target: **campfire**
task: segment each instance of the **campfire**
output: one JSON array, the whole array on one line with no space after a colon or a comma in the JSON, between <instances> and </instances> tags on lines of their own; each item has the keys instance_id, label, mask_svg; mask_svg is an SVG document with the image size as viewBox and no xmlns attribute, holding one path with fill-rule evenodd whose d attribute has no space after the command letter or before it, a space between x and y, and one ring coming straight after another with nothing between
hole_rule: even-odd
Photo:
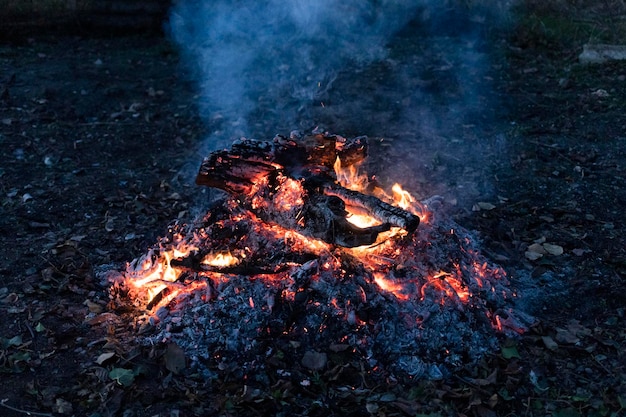
<instances>
[{"instance_id":1,"label":"campfire","mask_svg":"<svg viewBox=\"0 0 626 417\"><path fill-rule=\"evenodd\" d=\"M223 190L225 194L211 203L204 217L188 224L177 221L147 253L128 264L122 271L108 271L112 301L119 306L132 304L137 312L136 330L145 343L175 343L184 351L192 366L210 376L218 370L242 369L251 373L279 351L292 353L306 369L318 370L326 366L326 355L344 351L364 359L372 369L412 378L440 378L449 370L474 361L497 346L497 334L509 335L524 332L526 324L512 309L515 292L510 289L505 271L482 256L474 237L443 214L438 196L419 202L397 183L388 191L372 177L360 172L368 153L367 137L349 138L318 132L307 135L276 136L272 141L240 139L228 149L212 153L202 163L196 180L197 184Z\"/></svg>"}]
</instances>

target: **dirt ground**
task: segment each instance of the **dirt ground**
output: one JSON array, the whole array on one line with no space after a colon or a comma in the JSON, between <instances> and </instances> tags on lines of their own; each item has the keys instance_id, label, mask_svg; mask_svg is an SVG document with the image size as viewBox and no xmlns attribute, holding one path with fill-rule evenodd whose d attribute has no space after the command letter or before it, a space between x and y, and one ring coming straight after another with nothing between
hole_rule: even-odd
<instances>
[{"instance_id":1,"label":"dirt ground","mask_svg":"<svg viewBox=\"0 0 626 417\"><path fill-rule=\"evenodd\" d=\"M189 175L198 160L198 143L217 128L199 116L196 88L181 64L176 47L162 36L102 36L24 33L0 43L0 249L3 261L0 267L0 411L2 415L176 416L181 415L331 415L619 416L626 412L626 361L621 353L626 343L626 256L624 210L626 199L626 60L590 65L577 63L583 44L594 37L605 43L626 43L618 12L600 7L542 6L529 2L517 15L513 30L498 39L485 75L493 92L468 115L491 120L477 127L466 121L438 131L473 144L485 139L489 146L476 145L483 156L455 155L455 140L433 149L420 137L410 144L424 147L423 169L407 178L407 188L424 198L436 193L446 195L455 220L481 237L485 254L511 272L511 280L529 295L526 308L537 318L537 325L518 339L502 341L502 350L486 357L480 365L438 381L379 381L353 363L341 365L354 371L343 373L301 371L314 381L309 388L280 382L238 381L225 374L209 384L196 374L172 374L165 346L146 348L128 342L129 327L120 311L109 311L107 291L96 278L96 271L125 263L144 253L176 218L191 219L198 211L198 191ZM328 130L348 136L362 134L400 144L406 128L395 124L396 106L409 108L415 103L385 89L390 63L373 65L360 77L338 76L325 106L311 113L326 120ZM393 41L392 63L418 50L411 31L400 33ZM411 165L402 158L403 146L381 147L373 164ZM419 88L450 91L440 72L426 68ZM256 125L263 134L286 133L286 126L274 126L260 114ZM365 90L368 96L355 105ZM116 352L108 359L103 352Z\"/></svg>"}]
</instances>

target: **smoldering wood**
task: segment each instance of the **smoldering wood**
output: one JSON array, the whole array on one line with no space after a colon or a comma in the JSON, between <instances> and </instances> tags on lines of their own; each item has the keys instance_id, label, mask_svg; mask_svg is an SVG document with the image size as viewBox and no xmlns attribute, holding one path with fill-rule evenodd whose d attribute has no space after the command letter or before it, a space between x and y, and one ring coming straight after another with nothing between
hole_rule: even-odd
<instances>
[{"instance_id":1,"label":"smoldering wood","mask_svg":"<svg viewBox=\"0 0 626 417\"><path fill-rule=\"evenodd\" d=\"M347 205L355 206L364 209L370 215L379 221L399 227L411 233L416 230L420 221L419 217L407 211L395 206L389 204L373 196L363 194L353 190L350 190L335 184L329 184L324 189L325 194L341 198Z\"/></svg>"},{"instance_id":2,"label":"smoldering wood","mask_svg":"<svg viewBox=\"0 0 626 417\"><path fill-rule=\"evenodd\" d=\"M379 234L390 229L389 223L363 228L358 227L347 220L349 214L345 209L345 202L338 197L322 195L316 195L305 204L303 211L303 215L305 228L312 236L331 243L346 247L352 247L368 245L375 243Z\"/></svg>"},{"instance_id":3,"label":"smoldering wood","mask_svg":"<svg viewBox=\"0 0 626 417\"><path fill-rule=\"evenodd\" d=\"M203 160L196 178L196 184L222 189L235 194L247 193L254 180L261 176L274 175L280 171L293 178L298 178L325 173L331 173L338 156L344 168L364 161L368 151L367 139L363 136L349 139L334 135L315 134L295 139L277 135L272 142L244 138L234 142L230 150L215 151Z\"/></svg>"},{"instance_id":4,"label":"smoldering wood","mask_svg":"<svg viewBox=\"0 0 626 417\"><path fill-rule=\"evenodd\" d=\"M235 265L225 266L217 266L201 263L204 256L198 255L191 255L184 258L170 260L170 265L180 269L185 272L194 273L213 272L223 274L228 274L248 276L252 276L262 274L269 275L281 273L289 269L289 263L295 262L301 264L316 258L315 254L303 253L289 257L282 257L279 262L267 262L267 257L263 263L257 256L244 262Z\"/></svg>"},{"instance_id":5,"label":"smoldering wood","mask_svg":"<svg viewBox=\"0 0 626 417\"><path fill-rule=\"evenodd\" d=\"M278 178L283 176L301 181L306 192L302 197L304 202L297 218L286 218L281 215L278 224L336 245L351 247L373 244L380 233L389 230L393 225L413 233L419 225L419 217L400 208L388 204L377 198L344 188L337 184L333 166L338 158L343 168L359 164L366 158L368 151L367 138L363 136L348 139L335 135L314 134L301 137L276 136L272 142L243 139L235 142L230 149L214 152L204 159L196 179L197 184L221 189L231 194L252 196L254 185L266 180L268 190L277 189L280 185ZM346 205L358 208L380 221L380 225L363 228L357 227L348 221L349 213L346 209ZM266 221L276 220L271 210L261 211L248 207Z\"/></svg>"},{"instance_id":6,"label":"smoldering wood","mask_svg":"<svg viewBox=\"0 0 626 417\"><path fill-rule=\"evenodd\" d=\"M212 154L204 160L201 166L200 171L196 178L196 184L221 189L232 194L248 194L256 180L273 175L277 175L280 169L268 162L263 162L254 158L244 158L238 154L231 154L227 151L219 151Z\"/></svg>"},{"instance_id":7,"label":"smoldering wood","mask_svg":"<svg viewBox=\"0 0 626 417\"><path fill-rule=\"evenodd\" d=\"M219 266L214 266L200 263L196 264L186 262L183 260L173 260L171 263L172 266L191 273L202 273L213 272L228 275L230 274L243 276L268 275L278 274L289 269L287 264L274 268L267 268L251 265L243 265L227 266L223 267Z\"/></svg>"}]
</instances>

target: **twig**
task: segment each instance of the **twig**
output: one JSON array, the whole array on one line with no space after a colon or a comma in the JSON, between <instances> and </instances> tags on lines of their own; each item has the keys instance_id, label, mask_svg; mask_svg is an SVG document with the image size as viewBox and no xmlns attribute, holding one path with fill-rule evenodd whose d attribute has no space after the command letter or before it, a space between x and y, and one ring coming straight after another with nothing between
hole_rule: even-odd
<instances>
[{"instance_id":1,"label":"twig","mask_svg":"<svg viewBox=\"0 0 626 417\"><path fill-rule=\"evenodd\" d=\"M7 398L0 400L0 406L2 406L13 411L31 416L39 416L50 417L54 417L53 414L49 413L45 413L29 411L16 408L11 406L7 404L8 398Z\"/></svg>"}]
</instances>

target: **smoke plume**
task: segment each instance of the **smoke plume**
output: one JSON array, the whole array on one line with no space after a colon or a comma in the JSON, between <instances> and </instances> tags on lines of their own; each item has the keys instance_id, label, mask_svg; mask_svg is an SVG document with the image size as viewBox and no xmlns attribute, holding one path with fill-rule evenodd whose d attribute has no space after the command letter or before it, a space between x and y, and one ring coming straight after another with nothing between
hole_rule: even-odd
<instances>
[{"instance_id":1,"label":"smoke plume","mask_svg":"<svg viewBox=\"0 0 626 417\"><path fill-rule=\"evenodd\" d=\"M489 48L484 35L505 18L510 1L486 0L471 2L459 0L258 0L178 0L170 12L170 35L178 45L200 92L200 111L212 133L200 150L204 154L217 148L227 147L230 140L243 136L269 139L276 133L286 133L295 129L306 131L318 126L340 134L383 136L404 140L397 157L406 158L407 148L420 148L419 156L395 165L405 170L423 171L424 167L433 170L437 159L454 164L471 147L477 155L485 155L483 147L494 144L473 138L467 143L467 126L488 123L483 112L485 102L492 99L488 93ZM475 161L479 167L485 161Z\"/></svg>"}]
</instances>

